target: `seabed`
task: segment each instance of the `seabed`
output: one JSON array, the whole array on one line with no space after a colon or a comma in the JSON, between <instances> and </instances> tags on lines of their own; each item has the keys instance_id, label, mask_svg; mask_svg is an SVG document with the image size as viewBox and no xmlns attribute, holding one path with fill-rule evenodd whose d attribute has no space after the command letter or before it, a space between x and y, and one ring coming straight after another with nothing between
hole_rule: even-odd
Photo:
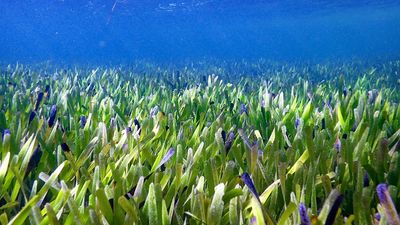
<instances>
[{"instance_id":1,"label":"seabed","mask_svg":"<svg viewBox=\"0 0 400 225\"><path fill-rule=\"evenodd\" d=\"M400 224L397 210L400 206L400 61L388 61L372 64L365 62L355 62L312 64L286 64L260 60L256 61L193 63L180 66L158 65L143 62L128 66L89 68L85 67L65 68L17 65L7 66L0 71L0 153L0 224L263 224Z\"/></svg>"}]
</instances>

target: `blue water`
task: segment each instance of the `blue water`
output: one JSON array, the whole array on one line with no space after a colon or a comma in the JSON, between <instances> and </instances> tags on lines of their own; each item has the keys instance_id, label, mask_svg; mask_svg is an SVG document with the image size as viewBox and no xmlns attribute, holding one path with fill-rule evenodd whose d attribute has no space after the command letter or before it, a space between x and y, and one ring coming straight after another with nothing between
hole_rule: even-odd
<instances>
[{"instance_id":1,"label":"blue water","mask_svg":"<svg viewBox=\"0 0 400 225\"><path fill-rule=\"evenodd\" d=\"M142 59L176 62L184 60L196 60L205 58L228 59L247 59L264 58L273 60L296 61L322 61L336 59L350 60L355 58L372 60L400 58L400 1L316 1L306 0L292 1L286 0L282 1L274 0L266 1L256 0L238 1L230 0L192 0L170 1L144 0L94 0L90 1L64 0L0 0L0 63L4 64L17 62L30 63L46 61L68 64L110 64L128 63Z\"/></svg>"}]
</instances>

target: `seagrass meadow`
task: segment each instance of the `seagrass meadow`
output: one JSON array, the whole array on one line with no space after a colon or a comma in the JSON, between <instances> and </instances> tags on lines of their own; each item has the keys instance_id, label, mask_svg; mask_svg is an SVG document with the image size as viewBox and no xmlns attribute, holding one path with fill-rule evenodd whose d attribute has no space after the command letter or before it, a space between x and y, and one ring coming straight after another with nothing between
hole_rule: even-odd
<instances>
[{"instance_id":1,"label":"seagrass meadow","mask_svg":"<svg viewBox=\"0 0 400 225\"><path fill-rule=\"evenodd\" d=\"M373 64L365 62L310 64L286 64L260 60L232 62L218 61L188 63L180 66L162 65L140 62L126 67L73 68L61 69L42 65L34 66L15 65L3 67L0 71L0 126L1 136L0 153L0 224L149 224L153 225L182 224L358 224L363 225L382 224L399 225L400 193L400 61L386 61Z\"/></svg>"}]
</instances>

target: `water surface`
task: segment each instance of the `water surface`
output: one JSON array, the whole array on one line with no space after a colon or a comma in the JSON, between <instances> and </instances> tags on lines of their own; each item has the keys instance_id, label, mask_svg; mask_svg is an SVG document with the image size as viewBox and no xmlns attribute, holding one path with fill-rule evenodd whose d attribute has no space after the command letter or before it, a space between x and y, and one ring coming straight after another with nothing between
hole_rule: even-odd
<instances>
[{"instance_id":1,"label":"water surface","mask_svg":"<svg viewBox=\"0 0 400 225\"><path fill-rule=\"evenodd\" d=\"M54 63L102 64L109 63L113 64L128 63L138 59L149 59L157 62L162 61L177 62L183 60L196 60L206 58L231 59L235 60L262 58L285 61L317 61L337 59L377 59L398 58L400 51L400 1L312 1L308 0L296 1L263 1L259 0L241 1L228 0L140 1L127 0L107 1L37 0L17 1L5 0L0 2L0 59L1 63L30 62L40 62L48 60Z\"/></svg>"}]
</instances>

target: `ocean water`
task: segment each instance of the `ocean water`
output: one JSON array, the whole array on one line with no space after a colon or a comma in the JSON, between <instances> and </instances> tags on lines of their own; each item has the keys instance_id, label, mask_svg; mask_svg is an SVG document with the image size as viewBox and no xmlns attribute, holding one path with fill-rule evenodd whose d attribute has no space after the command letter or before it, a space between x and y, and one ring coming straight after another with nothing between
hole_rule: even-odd
<instances>
[{"instance_id":1,"label":"ocean water","mask_svg":"<svg viewBox=\"0 0 400 225\"><path fill-rule=\"evenodd\" d=\"M89 0L27 0L23 1L1 0L0 5L0 64L49 62L56 64L106 65L113 64L128 64L136 60L150 60L156 62L169 62L194 61L207 58L227 60L256 59L262 58L279 61L314 61L351 60L355 59L368 60L397 59L400 54L400 1L391 0L375 1L366 0L358 1L320 1L302 0L298 1L258 0L184 0L178 1L166 0Z\"/></svg>"},{"instance_id":2,"label":"ocean water","mask_svg":"<svg viewBox=\"0 0 400 225\"><path fill-rule=\"evenodd\" d=\"M400 224L400 92L400 1L304 0L89 0L0 0L0 224L120 224L178 225L191 224L224 225L231 224L284 225L339 224Z\"/></svg>"}]
</instances>

